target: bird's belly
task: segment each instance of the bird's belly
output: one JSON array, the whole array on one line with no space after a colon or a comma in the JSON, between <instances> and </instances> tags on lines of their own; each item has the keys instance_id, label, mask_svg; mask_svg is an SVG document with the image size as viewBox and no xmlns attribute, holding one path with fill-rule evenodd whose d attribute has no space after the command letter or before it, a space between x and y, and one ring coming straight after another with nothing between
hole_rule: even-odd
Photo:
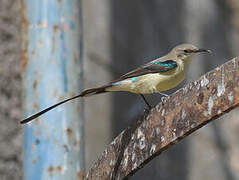
<instances>
[{"instance_id":1,"label":"bird's belly","mask_svg":"<svg viewBox=\"0 0 239 180\"><path fill-rule=\"evenodd\" d=\"M143 77L143 80L138 83L136 88L140 94L141 93L144 92L144 94L148 94L156 92L165 91L173 88L177 86L183 81L185 77L183 72L176 72L178 73L168 74L162 74L154 73L156 74L144 75L147 77Z\"/></svg>"},{"instance_id":2,"label":"bird's belly","mask_svg":"<svg viewBox=\"0 0 239 180\"><path fill-rule=\"evenodd\" d=\"M171 74L162 74L156 73L140 76L132 80L133 79L127 79L122 81L107 89L109 91L128 91L133 93L142 94L150 94L156 92L168 90L175 87L181 83L184 79L184 74L179 72L175 72Z\"/></svg>"}]
</instances>

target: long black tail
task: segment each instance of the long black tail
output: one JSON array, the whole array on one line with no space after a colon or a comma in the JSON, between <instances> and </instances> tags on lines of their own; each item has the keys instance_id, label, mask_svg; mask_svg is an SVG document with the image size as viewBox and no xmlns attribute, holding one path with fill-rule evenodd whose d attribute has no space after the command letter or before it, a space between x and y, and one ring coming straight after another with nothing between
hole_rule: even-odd
<instances>
[{"instance_id":1,"label":"long black tail","mask_svg":"<svg viewBox=\"0 0 239 180\"><path fill-rule=\"evenodd\" d=\"M106 89L106 88L112 86L110 85L106 85L108 86L104 86L97 88L93 88L82 91L81 93L75 96L64 100L45 109L35 114L34 114L27 118L19 122L22 124L24 124L31 121L45 113L58 106L72 100L77 98L82 97L90 96L103 93L107 92Z\"/></svg>"}]
</instances>

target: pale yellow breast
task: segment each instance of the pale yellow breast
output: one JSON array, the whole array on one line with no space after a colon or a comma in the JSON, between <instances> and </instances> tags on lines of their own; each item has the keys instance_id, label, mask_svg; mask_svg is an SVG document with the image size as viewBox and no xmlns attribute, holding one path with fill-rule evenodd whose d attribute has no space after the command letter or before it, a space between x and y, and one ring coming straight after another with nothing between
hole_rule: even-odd
<instances>
[{"instance_id":1,"label":"pale yellow breast","mask_svg":"<svg viewBox=\"0 0 239 180\"><path fill-rule=\"evenodd\" d=\"M159 78L158 77L158 82L156 86L157 91L165 91L173 88L179 85L185 78L185 74L183 70L178 67L178 68L175 73L164 75L166 74L158 74Z\"/></svg>"}]
</instances>

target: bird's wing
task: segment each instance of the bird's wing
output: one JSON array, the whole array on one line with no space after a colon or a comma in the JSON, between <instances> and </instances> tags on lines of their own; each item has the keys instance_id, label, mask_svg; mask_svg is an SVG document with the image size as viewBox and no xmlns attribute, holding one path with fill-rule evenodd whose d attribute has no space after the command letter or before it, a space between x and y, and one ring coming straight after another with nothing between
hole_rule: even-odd
<instances>
[{"instance_id":1,"label":"bird's wing","mask_svg":"<svg viewBox=\"0 0 239 180\"><path fill-rule=\"evenodd\" d=\"M172 60L159 61L155 60L142 66L123 75L113 82L118 81L120 81L125 79L139 76L151 73L155 73L164 72L177 68L178 65L176 61Z\"/></svg>"}]
</instances>

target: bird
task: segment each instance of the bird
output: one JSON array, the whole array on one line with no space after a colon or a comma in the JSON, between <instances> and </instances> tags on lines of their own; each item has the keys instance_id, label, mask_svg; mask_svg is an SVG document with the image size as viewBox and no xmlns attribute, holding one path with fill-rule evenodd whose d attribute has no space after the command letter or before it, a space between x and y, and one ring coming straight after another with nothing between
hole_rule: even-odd
<instances>
[{"instance_id":1,"label":"bird","mask_svg":"<svg viewBox=\"0 0 239 180\"><path fill-rule=\"evenodd\" d=\"M55 104L39 112L28 117L19 123L23 124L27 123L37 118L43 114L60 105L77 98L81 97L85 97L108 92L125 91L133 93L138 94L142 97L148 107L151 108L150 104L145 100L144 94L160 93L161 91L165 91L173 88L177 86L185 79L187 72L189 68L189 65L193 58L195 54L204 52L211 53L211 51L206 49L198 48L191 44L180 44L175 47L166 55L149 62L121 76L117 79L112 81L105 85L99 87L87 89L83 91L77 95L66 99Z\"/></svg>"}]
</instances>

